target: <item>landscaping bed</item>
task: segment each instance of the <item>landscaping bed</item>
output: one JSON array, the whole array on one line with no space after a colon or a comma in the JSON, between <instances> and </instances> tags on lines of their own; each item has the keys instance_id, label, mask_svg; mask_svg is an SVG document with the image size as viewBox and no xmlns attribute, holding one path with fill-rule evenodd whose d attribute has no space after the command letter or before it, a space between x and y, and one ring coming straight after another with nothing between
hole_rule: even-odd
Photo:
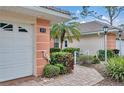
<instances>
[{"instance_id":1,"label":"landscaping bed","mask_svg":"<svg viewBox=\"0 0 124 93\"><path fill-rule=\"evenodd\" d=\"M91 68L95 68L105 79L100 82L94 85L97 86L123 86L124 84L123 82L119 82L112 79L110 78L112 77L107 76L105 72L105 66L102 64L93 64L89 65L86 65Z\"/></svg>"},{"instance_id":2,"label":"landscaping bed","mask_svg":"<svg viewBox=\"0 0 124 93\"><path fill-rule=\"evenodd\" d=\"M55 48L51 48L50 51L50 57L46 59L48 60L50 64L47 64L44 69L43 76L49 78L58 77L56 76L68 74L73 72L74 68L74 51L80 51L80 49L78 48L67 48L63 49Z\"/></svg>"},{"instance_id":3,"label":"landscaping bed","mask_svg":"<svg viewBox=\"0 0 124 93\"><path fill-rule=\"evenodd\" d=\"M99 86L123 86L124 84L124 57L122 56L120 56L112 51L113 50L108 50L108 63L106 64L104 64L104 57L105 53L104 55L105 51L104 50L100 50L98 54L99 55L92 56L94 55L83 55L81 53L77 59L79 65L88 67L96 69L104 78L105 79L100 82L94 85Z\"/></svg>"}]
</instances>

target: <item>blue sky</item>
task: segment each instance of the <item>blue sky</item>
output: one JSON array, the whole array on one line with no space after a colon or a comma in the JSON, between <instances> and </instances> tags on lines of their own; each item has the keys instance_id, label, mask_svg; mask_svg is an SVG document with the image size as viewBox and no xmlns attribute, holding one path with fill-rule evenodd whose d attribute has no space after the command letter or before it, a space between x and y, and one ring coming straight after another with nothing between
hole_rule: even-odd
<instances>
[{"instance_id":1,"label":"blue sky","mask_svg":"<svg viewBox=\"0 0 124 93\"><path fill-rule=\"evenodd\" d=\"M79 16L79 12L83 9L82 8L81 6L58 6L58 8L62 8L61 9L69 11L74 13L78 16ZM104 19L107 19L107 15L105 9L103 7L97 6L93 6L95 7L90 7L90 9L95 11L99 13L97 14L99 14L102 15L100 14L104 15ZM114 26L115 24L116 26L122 24L124 24L124 11L120 13L122 14L118 15L120 16L118 17L117 18L114 22ZM78 18L81 18L77 21L81 22L85 22L94 20L98 20L90 17L85 18L85 19L81 17Z\"/></svg>"}]
</instances>

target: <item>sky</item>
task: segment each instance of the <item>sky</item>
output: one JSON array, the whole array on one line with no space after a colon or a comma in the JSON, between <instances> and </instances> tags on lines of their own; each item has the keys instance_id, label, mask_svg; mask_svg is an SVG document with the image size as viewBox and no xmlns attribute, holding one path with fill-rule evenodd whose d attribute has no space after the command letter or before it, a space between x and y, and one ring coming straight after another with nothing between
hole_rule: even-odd
<instances>
[{"instance_id":1,"label":"sky","mask_svg":"<svg viewBox=\"0 0 124 93\"><path fill-rule=\"evenodd\" d=\"M63 9L61 10L66 10L76 14L79 18L79 20L78 21L82 23L91 21L96 20L98 20L91 17L83 18L80 16L80 12L82 11L82 7L80 6L59 6L57 7ZM103 7L99 6L94 6L90 7L90 10L93 10L97 12L98 14L103 15L104 15L103 18L104 19L108 19L106 11ZM124 24L124 11L122 12L121 13L114 22L114 25L117 26L121 24Z\"/></svg>"}]
</instances>

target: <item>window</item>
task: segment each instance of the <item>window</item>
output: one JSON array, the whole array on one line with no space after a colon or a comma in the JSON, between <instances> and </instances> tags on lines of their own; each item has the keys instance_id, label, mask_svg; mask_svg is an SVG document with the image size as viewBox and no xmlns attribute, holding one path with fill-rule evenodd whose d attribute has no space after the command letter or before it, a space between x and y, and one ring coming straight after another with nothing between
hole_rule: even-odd
<instances>
[{"instance_id":1,"label":"window","mask_svg":"<svg viewBox=\"0 0 124 93\"><path fill-rule=\"evenodd\" d=\"M0 28L4 27L4 26L8 24L4 23L0 23Z\"/></svg>"},{"instance_id":2,"label":"window","mask_svg":"<svg viewBox=\"0 0 124 93\"><path fill-rule=\"evenodd\" d=\"M67 40L65 40L65 47L68 47L67 42Z\"/></svg>"},{"instance_id":3,"label":"window","mask_svg":"<svg viewBox=\"0 0 124 93\"><path fill-rule=\"evenodd\" d=\"M13 25L11 24L4 23L0 23L0 29L2 29L4 31L13 31Z\"/></svg>"},{"instance_id":4,"label":"window","mask_svg":"<svg viewBox=\"0 0 124 93\"><path fill-rule=\"evenodd\" d=\"M19 32L28 32L25 28L19 27L17 28L19 28Z\"/></svg>"},{"instance_id":5,"label":"window","mask_svg":"<svg viewBox=\"0 0 124 93\"><path fill-rule=\"evenodd\" d=\"M59 48L59 43L57 42L55 42L54 45L55 48Z\"/></svg>"},{"instance_id":6,"label":"window","mask_svg":"<svg viewBox=\"0 0 124 93\"><path fill-rule=\"evenodd\" d=\"M54 42L54 46L55 48L59 48L59 40L55 39Z\"/></svg>"},{"instance_id":7,"label":"window","mask_svg":"<svg viewBox=\"0 0 124 93\"><path fill-rule=\"evenodd\" d=\"M40 32L45 33L46 33L46 28L40 28Z\"/></svg>"}]
</instances>

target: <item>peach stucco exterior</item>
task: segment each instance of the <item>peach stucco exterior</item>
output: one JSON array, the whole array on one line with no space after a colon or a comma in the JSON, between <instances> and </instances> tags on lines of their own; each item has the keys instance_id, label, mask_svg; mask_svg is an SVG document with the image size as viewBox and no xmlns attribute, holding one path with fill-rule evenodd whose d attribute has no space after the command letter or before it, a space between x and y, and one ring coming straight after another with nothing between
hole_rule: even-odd
<instances>
[{"instance_id":1,"label":"peach stucco exterior","mask_svg":"<svg viewBox=\"0 0 124 93\"><path fill-rule=\"evenodd\" d=\"M55 40L51 39L50 46L50 48L54 48L54 41Z\"/></svg>"},{"instance_id":2,"label":"peach stucco exterior","mask_svg":"<svg viewBox=\"0 0 124 93\"><path fill-rule=\"evenodd\" d=\"M2 38L1 36L0 42L4 42L6 43L2 44L4 43L1 43L0 49L2 49L5 45L6 54L1 57L3 61L1 61L0 66L0 73L6 73L4 76L0 77L0 82L6 81L9 80L16 79L29 76L37 76L35 77L41 76L43 75L43 71L46 64L49 64L48 60L50 55L50 48L54 47L54 43L52 39L50 37L50 26L53 24L70 19L70 15L71 14L60 11L57 11L55 7L55 9L49 7L33 6L12 6L14 7L8 6L1 6L0 9L0 31ZM10 57L10 54L14 54L12 55ZM2 53L2 52L0 53L1 55ZM7 66L7 70L6 68Z\"/></svg>"},{"instance_id":3,"label":"peach stucco exterior","mask_svg":"<svg viewBox=\"0 0 124 93\"><path fill-rule=\"evenodd\" d=\"M35 30L36 36L36 75L39 76L43 74L43 70L45 65L49 63L48 62L46 58L44 57L44 53L48 54L49 56L50 42L50 28L49 30L50 25L50 21L43 19L38 18L36 24L35 28L36 26L36 32ZM46 28L46 33L41 33L40 30L41 27Z\"/></svg>"},{"instance_id":4,"label":"peach stucco exterior","mask_svg":"<svg viewBox=\"0 0 124 93\"><path fill-rule=\"evenodd\" d=\"M107 36L107 45L108 49L115 49L116 47L116 34L114 33L108 33Z\"/></svg>"}]
</instances>

